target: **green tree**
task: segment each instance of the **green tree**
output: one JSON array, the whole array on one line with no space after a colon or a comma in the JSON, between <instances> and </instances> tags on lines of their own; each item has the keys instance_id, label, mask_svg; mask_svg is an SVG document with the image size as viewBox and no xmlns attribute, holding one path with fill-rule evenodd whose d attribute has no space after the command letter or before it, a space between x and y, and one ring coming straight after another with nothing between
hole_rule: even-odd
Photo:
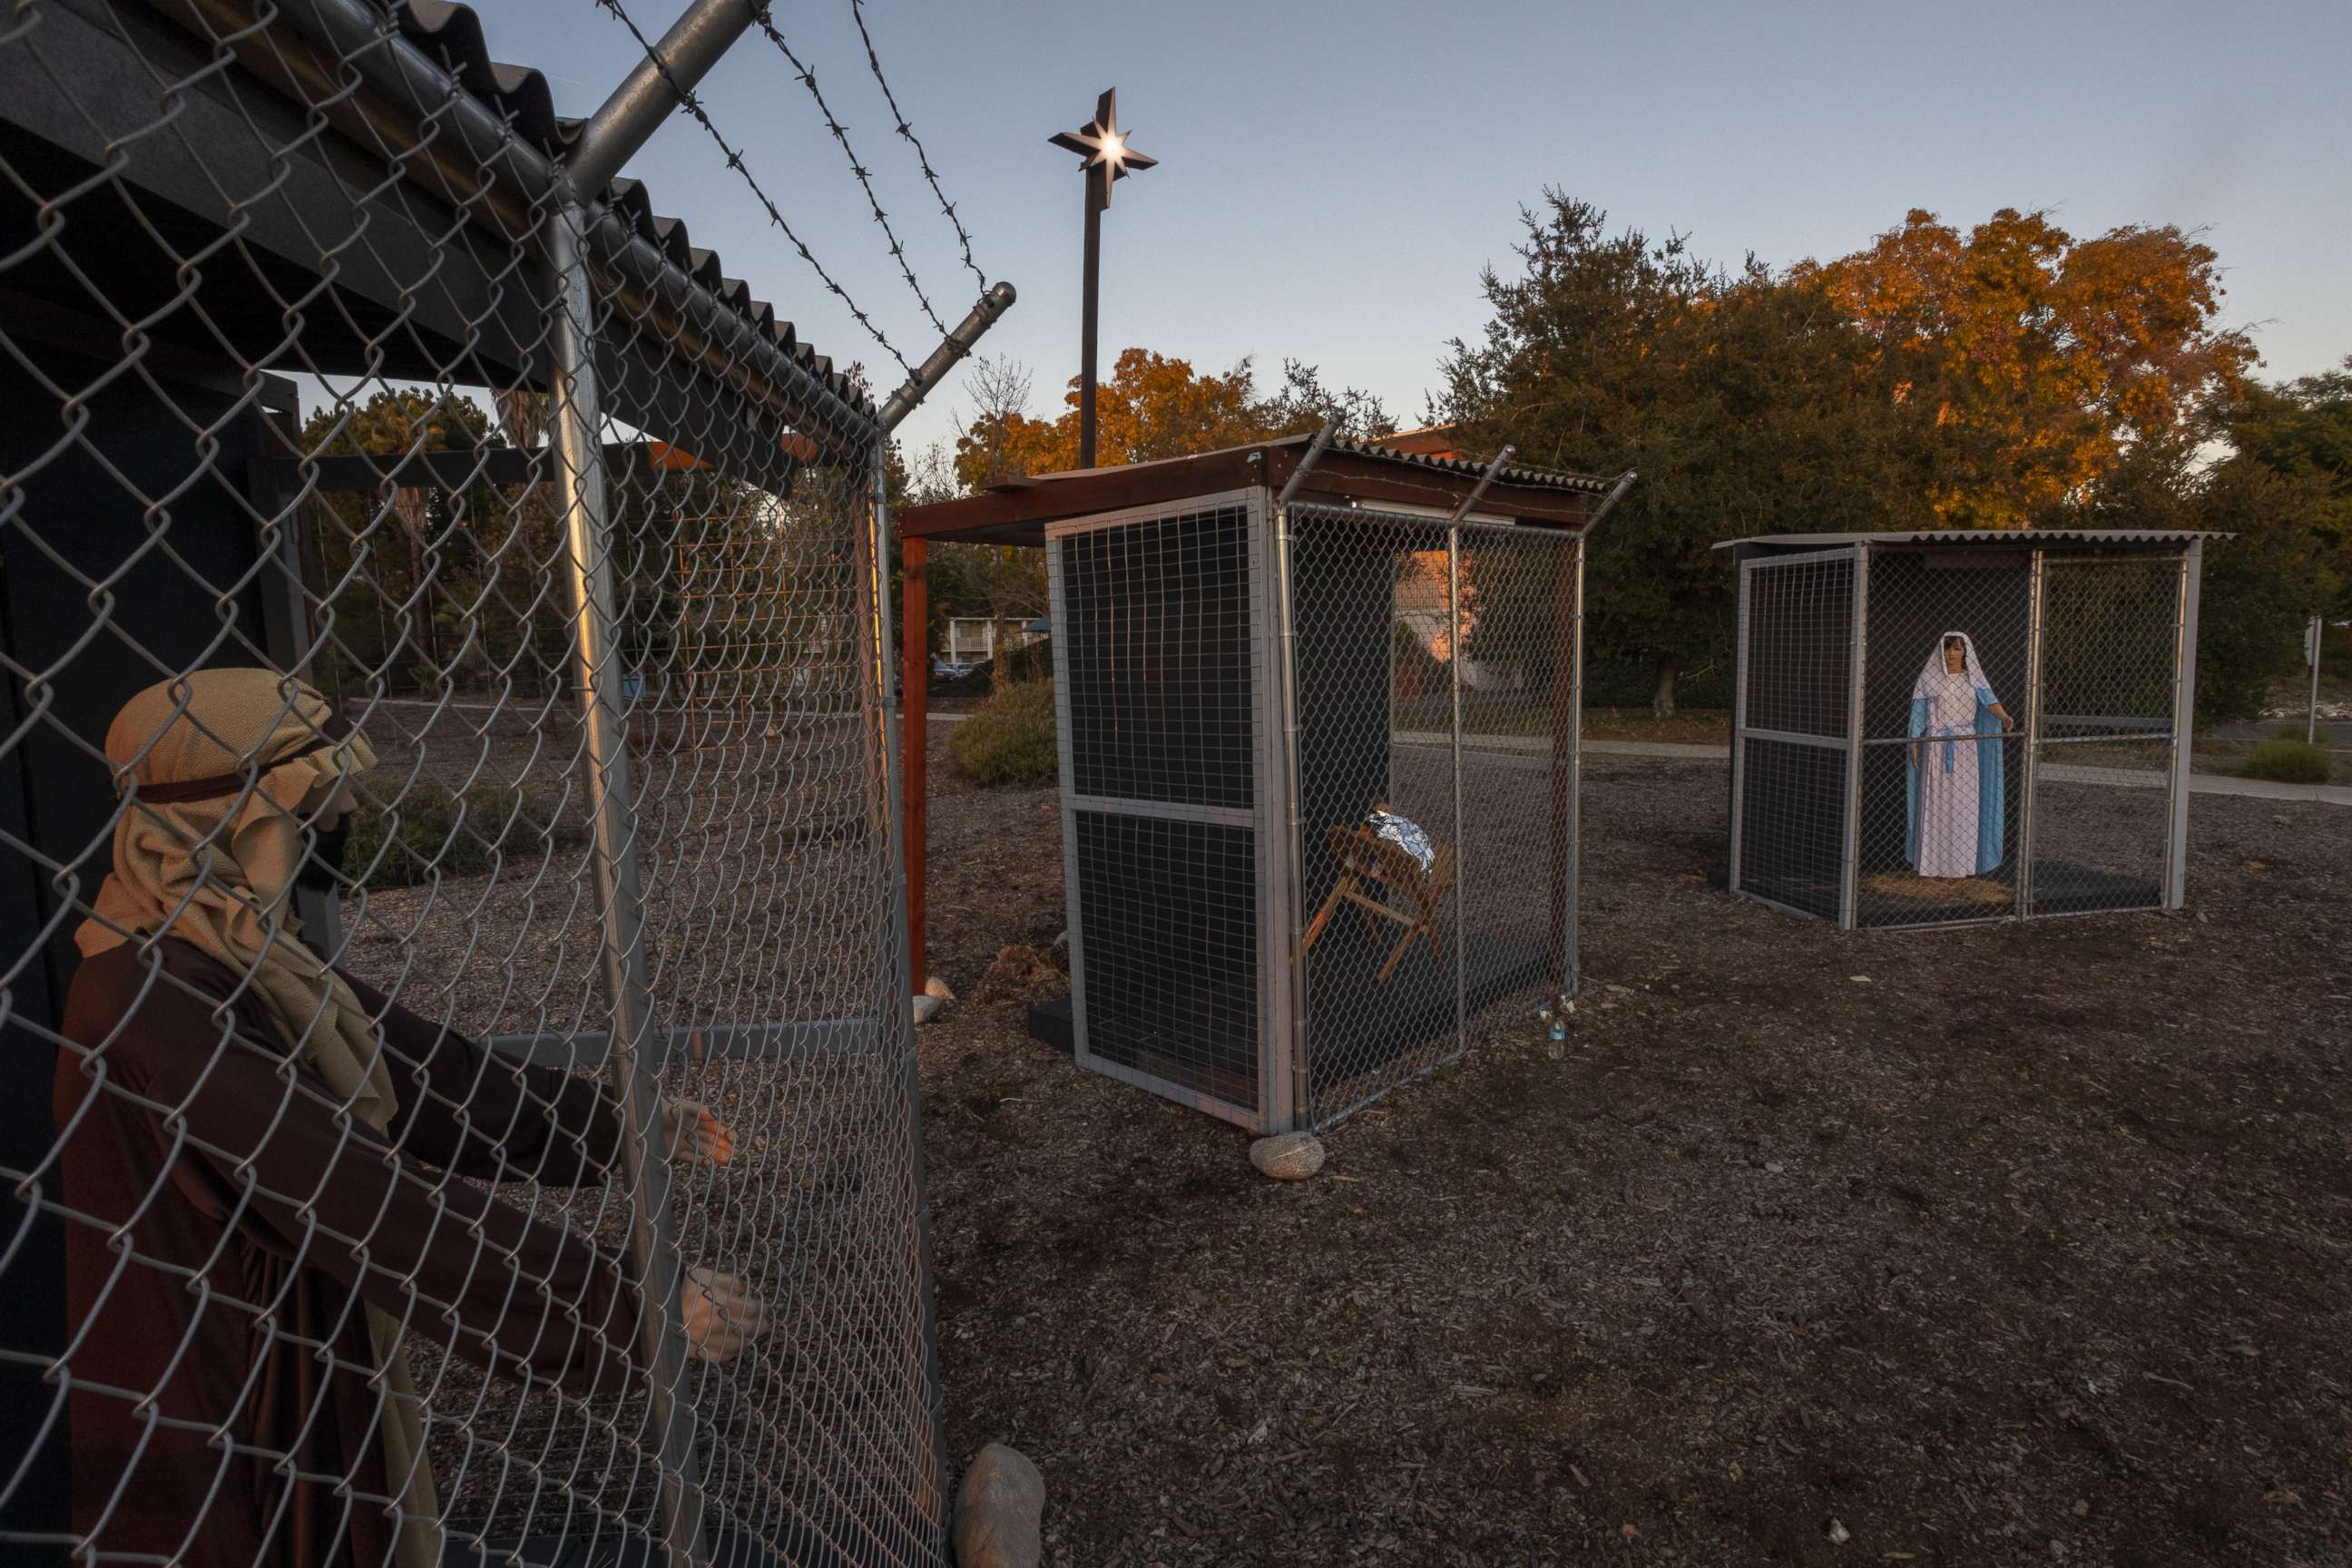
<instances>
[{"instance_id":1,"label":"green tree","mask_svg":"<svg viewBox=\"0 0 2352 1568\"><path fill-rule=\"evenodd\" d=\"M2206 719L2259 717L2273 678L2300 668L2304 630L2313 614L2337 619L2352 615L2352 358L2341 369L2281 384L2250 384L2218 421L2230 449L2204 476L2185 512L2193 524L2232 534L2207 549L2200 620L2199 708Z\"/></svg>"},{"instance_id":2,"label":"green tree","mask_svg":"<svg viewBox=\"0 0 2352 1568\"><path fill-rule=\"evenodd\" d=\"M2297 486L2301 499L2289 525L2291 544L2306 569L2295 595L2298 609L2352 616L2352 355L2338 369L2279 385L2249 384L2242 397L2225 410L2220 423L2234 451L2220 467L2257 467Z\"/></svg>"},{"instance_id":3,"label":"green tree","mask_svg":"<svg viewBox=\"0 0 2352 1568\"><path fill-rule=\"evenodd\" d=\"M378 678L404 665L420 684L430 685L446 675L444 621L456 614L451 584L478 571L481 552L460 521L484 499L471 491L454 496L437 488L402 485L373 497L362 492L339 492L321 498L317 541L323 582L313 590L331 597L334 645L342 659L353 659ZM469 397L386 387L359 405L331 403L312 415L303 426L303 449L313 456L362 454L388 457L405 453L476 447L493 443L490 419Z\"/></svg>"},{"instance_id":4,"label":"green tree","mask_svg":"<svg viewBox=\"0 0 2352 1568\"><path fill-rule=\"evenodd\" d=\"M1493 316L1480 342L1451 344L1433 415L1460 423L1467 447L1488 449L1507 440L1535 463L1599 474L1636 468L1643 478L1592 541L1588 560L1587 646L1596 661L1643 660L1654 672L1654 709L1673 712L1678 676L1696 651L1727 645L1731 605L1718 541L1753 533L1900 526L1923 510L1901 505L1906 489L1888 405L1870 395L1869 347L1819 280L1781 279L1751 258L1734 273L1696 258L1680 237L1655 242L1635 228L1611 235L1601 209L1551 191L1541 212L1527 213L1518 276L1485 272L1481 283ZM1490 615L1492 636L1511 638L1507 616Z\"/></svg>"}]
</instances>

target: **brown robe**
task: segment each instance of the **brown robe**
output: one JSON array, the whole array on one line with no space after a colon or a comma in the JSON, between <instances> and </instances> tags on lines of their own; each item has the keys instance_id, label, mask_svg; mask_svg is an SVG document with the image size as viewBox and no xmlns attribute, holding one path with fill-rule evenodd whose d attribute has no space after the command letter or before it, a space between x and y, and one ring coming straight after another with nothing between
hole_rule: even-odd
<instances>
[{"instance_id":1,"label":"brown robe","mask_svg":"<svg viewBox=\"0 0 2352 1568\"><path fill-rule=\"evenodd\" d=\"M160 1555L194 1565L374 1568L391 1559L394 1538L364 1303L497 1374L590 1394L625 1386L635 1340L634 1299L618 1256L449 1176L581 1185L604 1181L616 1158L620 1121L593 1081L500 1058L352 983L355 994L381 1023L400 1110L382 1137L344 1113L309 1070L290 1062L272 1020L233 970L185 942L165 939L145 952L133 942L88 958L76 972L66 1018L55 1091L73 1338L66 1353L75 1530L87 1552Z\"/></svg>"}]
</instances>

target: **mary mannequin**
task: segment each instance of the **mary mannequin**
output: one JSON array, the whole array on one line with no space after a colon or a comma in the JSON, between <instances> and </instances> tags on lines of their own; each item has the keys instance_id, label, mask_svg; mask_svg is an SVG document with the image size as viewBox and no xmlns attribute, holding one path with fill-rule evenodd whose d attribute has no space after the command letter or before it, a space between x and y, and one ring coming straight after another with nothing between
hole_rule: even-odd
<instances>
[{"instance_id":1,"label":"mary mannequin","mask_svg":"<svg viewBox=\"0 0 2352 1568\"><path fill-rule=\"evenodd\" d=\"M2017 728L1989 683L1969 637L1958 631L1943 633L1914 685L1909 725L1906 858L1922 878L1963 879L1991 874L2004 858L2005 788L2002 740Z\"/></svg>"}]
</instances>

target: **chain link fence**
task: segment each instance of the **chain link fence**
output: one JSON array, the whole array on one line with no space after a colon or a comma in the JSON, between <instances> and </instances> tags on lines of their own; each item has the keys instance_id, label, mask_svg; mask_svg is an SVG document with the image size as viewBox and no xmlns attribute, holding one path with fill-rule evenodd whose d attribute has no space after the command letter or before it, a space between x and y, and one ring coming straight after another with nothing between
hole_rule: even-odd
<instances>
[{"instance_id":1,"label":"chain link fence","mask_svg":"<svg viewBox=\"0 0 2352 1568\"><path fill-rule=\"evenodd\" d=\"M1733 758L1732 889L1789 910L1867 928L1937 926L1987 920L2178 907L2181 900L2199 553L2195 535L1895 536L1745 552L1739 565L1740 646Z\"/></svg>"},{"instance_id":2,"label":"chain link fence","mask_svg":"<svg viewBox=\"0 0 2352 1568\"><path fill-rule=\"evenodd\" d=\"M1461 1055L1472 1023L1517 1000L1529 1012L1575 990L1577 542L1571 535L1294 504L1287 518L1295 690L1305 1124L1325 1127L1389 1088Z\"/></svg>"},{"instance_id":3,"label":"chain link fence","mask_svg":"<svg viewBox=\"0 0 2352 1568\"><path fill-rule=\"evenodd\" d=\"M8 1044L0 1362L16 1452L0 1461L0 1554L16 1561L937 1563L946 1550L938 1386L886 725L880 420L869 402L625 184L574 203L542 82L484 73L446 21L326 0L247 13L224 0L20 4L0 33L0 369L10 415L0 445L7 721L0 734Z\"/></svg>"},{"instance_id":4,"label":"chain link fence","mask_svg":"<svg viewBox=\"0 0 2352 1568\"><path fill-rule=\"evenodd\" d=\"M1459 1056L1474 1024L1551 1001L1575 989L1576 755L1580 544L1574 533L1323 505L1273 507L1262 490L1048 525L1076 1051L1080 1062L1264 1131L1330 1125L1387 1089Z\"/></svg>"}]
</instances>

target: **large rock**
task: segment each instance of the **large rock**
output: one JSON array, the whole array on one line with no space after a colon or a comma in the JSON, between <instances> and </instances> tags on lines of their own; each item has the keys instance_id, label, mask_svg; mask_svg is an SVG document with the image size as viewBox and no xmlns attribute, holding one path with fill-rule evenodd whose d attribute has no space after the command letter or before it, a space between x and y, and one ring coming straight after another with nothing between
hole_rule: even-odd
<instances>
[{"instance_id":1,"label":"large rock","mask_svg":"<svg viewBox=\"0 0 2352 1568\"><path fill-rule=\"evenodd\" d=\"M1258 1139L1250 1147L1251 1163L1263 1173L1280 1180L1303 1180L1316 1176L1325 1163L1325 1152L1319 1139L1310 1132L1297 1131Z\"/></svg>"},{"instance_id":2,"label":"large rock","mask_svg":"<svg viewBox=\"0 0 2352 1568\"><path fill-rule=\"evenodd\" d=\"M1045 1484L1037 1467L1021 1453L1003 1445L992 1443L984 1447L965 1474L958 1494L953 1540L958 1568L1035 1568L1041 1558Z\"/></svg>"}]
</instances>

